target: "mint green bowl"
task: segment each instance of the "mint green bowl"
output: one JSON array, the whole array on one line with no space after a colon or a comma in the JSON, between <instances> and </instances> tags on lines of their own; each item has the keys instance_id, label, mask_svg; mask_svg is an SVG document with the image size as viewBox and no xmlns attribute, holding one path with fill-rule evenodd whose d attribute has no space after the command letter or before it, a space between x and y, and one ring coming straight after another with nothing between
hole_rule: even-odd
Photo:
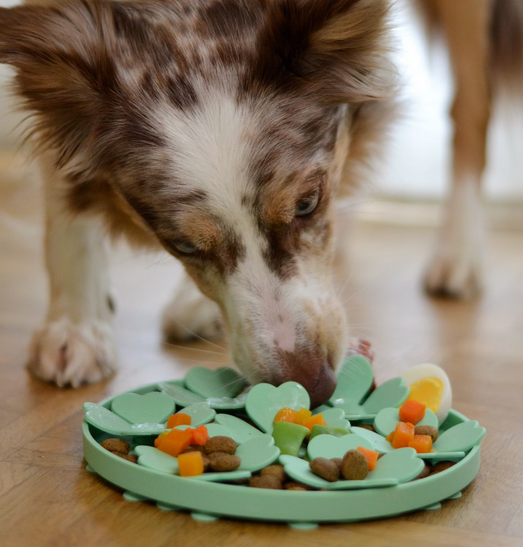
<instances>
[{"instance_id":1,"label":"mint green bowl","mask_svg":"<svg viewBox=\"0 0 523 547\"><path fill-rule=\"evenodd\" d=\"M339 522L343 523L388 517L423 509L436 509L443 500L459 497L461 491L471 483L478 473L480 464L480 445L474 446L463 459L449 469L421 480L404 483L394 487L344 491L285 491L256 489L227 484L204 482L168 474L131 463L116 456L101 447L100 443L110 436L83 420L83 443L85 459L92 470L111 483L133 494L135 498L155 501L163 509L183 510L215 517L281 522L297 525L311 523ZM469 419L452 409L440 430L443 431ZM143 395L158 388L153 384L131 391ZM112 398L100 403L109 409Z\"/></svg>"}]
</instances>

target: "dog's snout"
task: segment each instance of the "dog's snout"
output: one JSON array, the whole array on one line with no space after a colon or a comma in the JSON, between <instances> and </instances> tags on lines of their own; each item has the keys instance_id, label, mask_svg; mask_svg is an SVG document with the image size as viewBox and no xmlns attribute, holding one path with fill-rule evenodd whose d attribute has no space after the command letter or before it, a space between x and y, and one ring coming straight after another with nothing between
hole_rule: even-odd
<instances>
[{"instance_id":1,"label":"dog's snout","mask_svg":"<svg viewBox=\"0 0 523 547\"><path fill-rule=\"evenodd\" d=\"M332 368L328 362L323 361L319 362L309 361L305 359L299 367L285 367L283 376L280 383L290 381L294 381L303 385L309 394L311 402L312 409L326 402L333 394L337 384L337 378Z\"/></svg>"}]
</instances>

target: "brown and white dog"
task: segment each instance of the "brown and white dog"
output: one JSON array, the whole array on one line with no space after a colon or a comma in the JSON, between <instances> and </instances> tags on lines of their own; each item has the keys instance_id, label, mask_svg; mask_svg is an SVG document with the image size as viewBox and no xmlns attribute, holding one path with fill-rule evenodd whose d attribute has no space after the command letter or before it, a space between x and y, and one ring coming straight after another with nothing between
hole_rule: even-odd
<instances>
[{"instance_id":1,"label":"brown and white dog","mask_svg":"<svg viewBox=\"0 0 523 547\"><path fill-rule=\"evenodd\" d=\"M180 335L179 322L207 337L219 332L219 309L228 332L233 361L251 382L297 380L307 388L315 405L325 401L335 389L334 371L343 358L347 343L346 321L331 283L336 198L359 185L391 118L396 77L388 59L388 0L131 0L127 1L75 0L52 7L28 6L0 11L0 60L17 68L16 90L34 117L33 132L45 179L47 215L46 257L52 297L46 323L34 339L31 369L37 376L61 385L94 382L110 374L116 367L104 232L124 234L139 245L162 246L184 264L188 280L165 314L165 334ZM515 23L522 10L517 0L424 0L431 19L444 25L457 78L454 190L440 248L426 278L429 290L463 295L478 286L481 229L479 183L483 171L490 96L491 36L510 44L521 39L521 28ZM512 10L511 33L501 32L503 18ZM511 49L504 44L499 59L511 60Z\"/></svg>"},{"instance_id":2,"label":"brown and white dog","mask_svg":"<svg viewBox=\"0 0 523 547\"><path fill-rule=\"evenodd\" d=\"M251 382L297 380L308 389L314 406L328 399L336 386L334 371L346 352L347 331L344 313L331 284L335 197L348 185L357 183L365 163L371 159L376 138L382 138L395 85L394 71L387 58L387 19L389 4L384 0L283 0L76 0L51 6L26 6L0 10L0 61L16 67L15 89L33 118L33 132L45 179L47 216L46 253L51 299L46 323L34 338L31 370L42 379L75 386L107 377L116 367L104 231L126 235L139 244L162 247L183 263L188 275L182 306L175 302L166 316L168 333L196 314L200 333L214 330L219 319L217 309L195 297L193 284L218 305L228 333L233 361Z\"/></svg>"}]
</instances>

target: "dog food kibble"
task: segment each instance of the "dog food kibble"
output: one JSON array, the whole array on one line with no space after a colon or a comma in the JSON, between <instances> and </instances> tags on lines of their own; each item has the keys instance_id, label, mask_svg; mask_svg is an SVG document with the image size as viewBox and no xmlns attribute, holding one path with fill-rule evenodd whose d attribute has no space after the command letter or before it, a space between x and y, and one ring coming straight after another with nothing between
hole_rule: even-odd
<instances>
[{"instance_id":1,"label":"dog food kibble","mask_svg":"<svg viewBox=\"0 0 523 547\"><path fill-rule=\"evenodd\" d=\"M118 452L125 455L129 453L130 449L130 445L126 442L121 439L117 438L112 438L104 440L100 445L105 449L111 452Z\"/></svg>"},{"instance_id":2,"label":"dog food kibble","mask_svg":"<svg viewBox=\"0 0 523 547\"><path fill-rule=\"evenodd\" d=\"M241 465L241 460L239 457L226 452L213 452L208 454L209 466L213 471L218 472L228 472L236 470Z\"/></svg>"},{"instance_id":3,"label":"dog food kibble","mask_svg":"<svg viewBox=\"0 0 523 547\"><path fill-rule=\"evenodd\" d=\"M169 416L166 426L167 429L172 429L178 426L183 425L191 425L192 417L184 413L178 413L173 415Z\"/></svg>"},{"instance_id":4,"label":"dog food kibble","mask_svg":"<svg viewBox=\"0 0 523 547\"><path fill-rule=\"evenodd\" d=\"M237 448L237 444L232 438L223 436L217 436L212 438L211 438L205 443L204 448L206 454L210 454L216 452L221 452L226 453L230 455L235 455Z\"/></svg>"},{"instance_id":5,"label":"dog food kibble","mask_svg":"<svg viewBox=\"0 0 523 547\"><path fill-rule=\"evenodd\" d=\"M422 471L418 476L416 479L416 480L425 478L429 476L432 473L433 469L431 465L429 463L425 462L425 465Z\"/></svg>"},{"instance_id":6,"label":"dog food kibble","mask_svg":"<svg viewBox=\"0 0 523 547\"><path fill-rule=\"evenodd\" d=\"M427 435L414 435L412 440L409 442L408 447L414 448L417 453L430 453L432 450L432 440L431 436Z\"/></svg>"},{"instance_id":7,"label":"dog food kibble","mask_svg":"<svg viewBox=\"0 0 523 547\"><path fill-rule=\"evenodd\" d=\"M271 489L276 489L280 490L283 488L282 483L276 476L270 475L261 475L259 476L251 477L249 481L249 486L254 488Z\"/></svg>"},{"instance_id":8,"label":"dog food kibble","mask_svg":"<svg viewBox=\"0 0 523 547\"><path fill-rule=\"evenodd\" d=\"M360 446L358 446L357 449L359 451L365 456L368 462L369 470L370 471L374 470L375 467L379 458L379 453L376 451L371 450Z\"/></svg>"},{"instance_id":9,"label":"dog food kibble","mask_svg":"<svg viewBox=\"0 0 523 547\"><path fill-rule=\"evenodd\" d=\"M310 489L303 485L293 482L288 482L283 485L283 489L290 491L307 491Z\"/></svg>"},{"instance_id":10,"label":"dog food kibble","mask_svg":"<svg viewBox=\"0 0 523 547\"><path fill-rule=\"evenodd\" d=\"M439 433L437 429L432 426L423 425L419 426L416 426L415 429L414 434L417 435L427 435L431 437L432 439L432 443L435 443L438 438Z\"/></svg>"},{"instance_id":11,"label":"dog food kibble","mask_svg":"<svg viewBox=\"0 0 523 547\"><path fill-rule=\"evenodd\" d=\"M181 454L178 457L179 472L180 476L184 477L188 477L201 475L204 471L204 465L202 453L198 451L194 451Z\"/></svg>"},{"instance_id":12,"label":"dog food kibble","mask_svg":"<svg viewBox=\"0 0 523 547\"><path fill-rule=\"evenodd\" d=\"M275 422L272 435L275 441L275 445L280 449L282 455L286 455L299 456L299 451L304 440L310 433L309 429L301 425L281 421L279 422Z\"/></svg>"},{"instance_id":13,"label":"dog food kibble","mask_svg":"<svg viewBox=\"0 0 523 547\"><path fill-rule=\"evenodd\" d=\"M435 464L433 468L432 474L436 474L447 470L455 465L455 462L444 461L440 461Z\"/></svg>"},{"instance_id":14,"label":"dog food kibble","mask_svg":"<svg viewBox=\"0 0 523 547\"><path fill-rule=\"evenodd\" d=\"M276 465L271 465L266 467L260 471L260 475L264 476L265 475L271 475L277 477L282 483L285 479L285 475L284 466L282 465L274 464Z\"/></svg>"},{"instance_id":15,"label":"dog food kibble","mask_svg":"<svg viewBox=\"0 0 523 547\"><path fill-rule=\"evenodd\" d=\"M422 403L412 399L408 399L399 409L399 419L403 422L410 423L415 425L419 422L424 418L426 409L426 405Z\"/></svg>"},{"instance_id":16,"label":"dog food kibble","mask_svg":"<svg viewBox=\"0 0 523 547\"><path fill-rule=\"evenodd\" d=\"M323 457L319 457L310 461L309 465L312 472L316 475L330 482L335 482L339 480L339 474L340 472L337 464L331 460Z\"/></svg>"},{"instance_id":17,"label":"dog food kibble","mask_svg":"<svg viewBox=\"0 0 523 547\"><path fill-rule=\"evenodd\" d=\"M342 462L341 473L344 478L348 480L361 480L365 479L369 471L369 467L367 459L359 450L349 450L345 455Z\"/></svg>"},{"instance_id":18,"label":"dog food kibble","mask_svg":"<svg viewBox=\"0 0 523 547\"><path fill-rule=\"evenodd\" d=\"M115 451L111 451L113 454L132 463L138 463L138 459L137 455L133 454L126 454L119 452Z\"/></svg>"},{"instance_id":19,"label":"dog food kibble","mask_svg":"<svg viewBox=\"0 0 523 547\"><path fill-rule=\"evenodd\" d=\"M331 462L332 460L337 466L341 473L341 468L343 460L342 458L331 458Z\"/></svg>"},{"instance_id":20,"label":"dog food kibble","mask_svg":"<svg viewBox=\"0 0 523 547\"><path fill-rule=\"evenodd\" d=\"M369 424L362 424L357 427L359 427L368 430L375 433L376 431L373 425Z\"/></svg>"}]
</instances>

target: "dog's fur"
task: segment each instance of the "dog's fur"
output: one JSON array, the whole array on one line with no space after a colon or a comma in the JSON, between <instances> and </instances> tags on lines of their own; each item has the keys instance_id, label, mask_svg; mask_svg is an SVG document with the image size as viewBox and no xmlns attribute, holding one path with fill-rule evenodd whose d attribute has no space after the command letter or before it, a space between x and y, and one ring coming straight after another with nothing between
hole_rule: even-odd
<instances>
[{"instance_id":1,"label":"dog's fur","mask_svg":"<svg viewBox=\"0 0 523 547\"><path fill-rule=\"evenodd\" d=\"M218 304L228 332L233 360L251 382L299 380L308 390L315 405L327 399L335 387L334 372L346 351L347 335L344 314L331 285L330 265L333 248L334 200L342 184L355 185L377 139L383 136L389 102L394 94L394 72L387 59L387 0L133 0L127 1L75 0L51 7L27 6L0 10L0 61L16 67L16 91L34 120L32 132L43 167L47 201L46 253L52 298L46 324L34 339L31 369L38 376L61 385L95 381L108 375L115 367L106 249L101 244L100 218L113 234L123 233L139 244L162 246L181 261L201 292ZM215 329L218 320L214 307L203 304L209 315L198 329ZM165 319L174 323L185 318L172 308ZM200 298L184 309L190 317ZM190 302L192 288L182 288Z\"/></svg>"},{"instance_id":2,"label":"dog's fur","mask_svg":"<svg viewBox=\"0 0 523 547\"><path fill-rule=\"evenodd\" d=\"M277 384L293 378L306 386L315 405L329 397L335 386L334 370L343 357L347 341L345 316L330 283L330 265L333 248L334 199L358 186L388 123L395 86L394 72L388 61L387 0L132 0L123 2L75 0L52 7L29 6L0 11L0 60L17 68L16 90L34 117L33 136L41 159L46 187L47 215L46 253L52 298L46 323L34 340L31 370L42 378L61 385L95 381L112 373L116 360L112 337L112 308L107 277L107 252L100 241L104 230L125 235L138 244L164 247L184 264L189 277L163 318L166 335L180 335L179 322L205 337L220 333L219 307L228 332L233 360L252 382L264 380ZM422 0L428 19L444 28L457 80L455 108L454 190L439 249L426 277L428 290L461 295L472 293L480 283L481 231L479 184L484 165L491 90L489 62L496 52L496 66L507 66L515 42L522 49L523 10L516 0ZM507 10L513 10L510 37L502 26ZM193 283L218 306L201 296Z\"/></svg>"}]
</instances>

